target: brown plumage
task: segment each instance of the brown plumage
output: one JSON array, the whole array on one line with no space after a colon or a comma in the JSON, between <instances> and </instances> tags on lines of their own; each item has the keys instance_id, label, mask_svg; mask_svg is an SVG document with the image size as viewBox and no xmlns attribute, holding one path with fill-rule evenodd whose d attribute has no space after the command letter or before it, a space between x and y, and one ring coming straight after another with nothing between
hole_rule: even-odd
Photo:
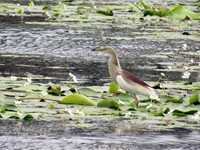
<instances>
[{"instance_id":1,"label":"brown plumage","mask_svg":"<svg viewBox=\"0 0 200 150\"><path fill-rule=\"evenodd\" d=\"M105 48L95 49L95 51L101 51L110 54L111 56L108 63L109 73L113 81L119 85L120 87L121 88L131 94L135 100L135 103L138 108L139 101L136 96L137 95L143 95L154 99L158 99L158 94L156 90L154 89L149 85L143 81L143 80L129 72L122 69L121 68L119 62L118 57L115 51L112 47L103 47Z\"/></svg>"}]
</instances>

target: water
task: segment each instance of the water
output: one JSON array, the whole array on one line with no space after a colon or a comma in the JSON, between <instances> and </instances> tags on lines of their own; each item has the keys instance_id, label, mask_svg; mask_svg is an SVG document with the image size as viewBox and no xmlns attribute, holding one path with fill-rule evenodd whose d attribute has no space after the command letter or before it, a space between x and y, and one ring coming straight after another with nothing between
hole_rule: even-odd
<instances>
[{"instance_id":1,"label":"water","mask_svg":"<svg viewBox=\"0 0 200 150\"><path fill-rule=\"evenodd\" d=\"M38 149L42 150L51 149L58 149L56 150L63 149L67 150L76 149L86 150L93 149L97 149L106 150L113 149L111 150L120 149L125 149L129 150L134 149L138 150L139 149L145 150L150 149L158 150L175 149L180 150L187 149L194 150L200 148L200 135L184 135L180 136L176 135L144 135L122 136L117 136L95 137L89 137L85 136L81 137L79 136L65 137L50 137L43 135L45 136L1 136L0 139L1 144L0 148L3 150L15 150L19 149L24 150Z\"/></svg>"},{"instance_id":2,"label":"water","mask_svg":"<svg viewBox=\"0 0 200 150\"><path fill-rule=\"evenodd\" d=\"M157 25L149 25L145 22L127 24L120 26L120 23L109 25L104 22L105 26L101 21L93 26L76 22L68 22L64 25L51 25L50 23L46 25L29 23L21 24L12 24L0 23L0 76L9 76L13 75L20 76L34 75L38 76L51 77L50 81L57 83L62 82L66 80L69 72L75 74L80 81L85 85L100 85L110 82L107 67L108 55L91 52L94 47L109 45L115 47L119 56L122 67L136 74L145 80L157 81L160 75L160 71L154 70L167 66L158 64L161 62L181 62L182 58L178 58L174 59L170 58L152 57L155 53L164 52L174 52L180 49L185 42L188 46L188 51L195 52L200 49L199 43L193 39L181 38L167 38L162 40L145 38L155 34L155 28L159 31L163 31L172 35L175 34L173 26L159 21L155 23ZM16 124L7 123L1 126L0 149L17 149L74 149L144 149L180 149L200 149L200 136L199 132L191 131L186 131L182 129L172 132L151 132L147 131L137 132L126 130L127 134L115 129L116 122L108 124L102 121L96 122L97 118L93 123L95 126L91 129L75 127L68 132L64 132L65 124L60 124L56 122L47 122L43 125L41 120L29 126L25 124L20 133L15 133L16 128ZM182 75L180 71L166 72L166 80L175 81L180 79ZM181 33L185 30L192 33L197 30L191 27L186 29L179 29L177 32ZM197 73L193 72L191 78L192 81L196 81ZM104 25L100 28L95 28L95 25ZM198 56L194 61L199 62ZM138 35L141 38L137 39ZM116 37L120 37L118 40ZM144 30L139 29L144 28Z\"/></svg>"}]
</instances>

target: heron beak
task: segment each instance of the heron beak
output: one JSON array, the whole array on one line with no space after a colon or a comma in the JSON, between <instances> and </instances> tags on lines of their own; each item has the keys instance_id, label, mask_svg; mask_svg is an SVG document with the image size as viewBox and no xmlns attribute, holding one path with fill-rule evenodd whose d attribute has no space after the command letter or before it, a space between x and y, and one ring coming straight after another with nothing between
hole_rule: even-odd
<instances>
[{"instance_id":1,"label":"heron beak","mask_svg":"<svg viewBox=\"0 0 200 150\"><path fill-rule=\"evenodd\" d=\"M91 50L91 51L95 51L102 52L105 50L102 48L96 48Z\"/></svg>"}]
</instances>

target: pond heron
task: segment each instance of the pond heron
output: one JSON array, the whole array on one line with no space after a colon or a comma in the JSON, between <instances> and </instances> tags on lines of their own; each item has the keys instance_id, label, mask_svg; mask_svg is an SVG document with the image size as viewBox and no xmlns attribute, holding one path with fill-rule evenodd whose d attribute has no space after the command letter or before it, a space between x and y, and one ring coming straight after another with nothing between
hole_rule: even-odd
<instances>
[{"instance_id":1,"label":"pond heron","mask_svg":"<svg viewBox=\"0 0 200 150\"><path fill-rule=\"evenodd\" d=\"M127 92L135 99L135 104L137 108L139 104L139 101L136 96L137 95L141 95L149 97L152 99L156 99L159 100L158 97L158 93L156 90L146 83L141 79L133 74L127 71L123 70L120 66L118 57L114 49L114 48L108 46L103 48L98 48L91 51L99 51L104 52L110 54L110 58L108 63L109 73L111 77L111 78L115 83L119 85L119 87Z\"/></svg>"}]
</instances>

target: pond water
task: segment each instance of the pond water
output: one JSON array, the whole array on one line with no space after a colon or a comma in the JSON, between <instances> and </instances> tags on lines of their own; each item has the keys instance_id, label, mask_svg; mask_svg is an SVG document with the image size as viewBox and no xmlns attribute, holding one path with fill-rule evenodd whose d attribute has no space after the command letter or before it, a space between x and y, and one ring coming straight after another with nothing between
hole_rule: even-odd
<instances>
[{"instance_id":1,"label":"pond water","mask_svg":"<svg viewBox=\"0 0 200 150\"><path fill-rule=\"evenodd\" d=\"M88 20L84 23L77 19L54 23L46 22L45 23L31 22L13 24L9 23L0 23L0 76L31 76L35 77L34 82L50 82L58 83L66 81L69 71L77 76L80 85L102 85L110 82L107 67L108 55L92 52L90 51L96 47L103 46L113 46L117 50L122 67L134 73L147 81L158 81L161 71L166 74L165 81L176 81L181 80L182 70L175 69L171 70L167 68L182 65L184 60L182 56L173 58L165 56L168 54L176 52L185 44L188 44L189 59L193 59L195 63L189 66L192 74L190 78L191 81L199 81L199 55L192 55L200 50L200 45L198 40L199 22L181 22L171 21L170 23L161 19L149 19L132 22L126 20L133 14L125 16L118 16L114 19L105 17L96 18L96 20ZM94 135L87 131L87 135L81 134L82 128L75 128L74 131L64 135L63 129L59 123L52 126L54 122L48 122L40 126L36 122L35 127L27 127L27 131L19 134L14 134L10 132L17 129L16 123L13 124L13 130L10 130L11 126L9 122L1 126L0 148L3 149L97 149L193 149L200 149L200 136L199 131L193 131L181 128L172 132L163 133L159 132L140 132L137 134L127 129L128 134L120 134L112 131L116 129L111 125L107 125L101 121L97 123L99 128L94 129ZM188 32L192 35L183 35L182 32ZM77 14L72 14L72 18L77 18ZM42 77L49 77L49 79L44 79L38 80ZM59 129L55 132L51 132L54 128ZM48 130L46 125L52 128ZM69 8L74 10L73 5ZM128 14L121 11L120 13Z\"/></svg>"},{"instance_id":2,"label":"pond water","mask_svg":"<svg viewBox=\"0 0 200 150\"><path fill-rule=\"evenodd\" d=\"M126 69L147 81L158 81L161 72L166 73L166 80L180 80L182 75L181 71L177 70L173 71L167 71L168 63L173 62L172 67L177 63L182 61L182 57L174 58L170 58L160 55L155 56L155 54L163 52L166 53L173 52L179 50L184 43L188 43L188 51L195 52L199 50L200 46L197 41L189 40L164 40L159 41L154 39L127 39L125 38L135 36L135 34L139 34L136 29L112 27L107 29L96 30L92 28L82 27L52 26L54 25L44 26L40 25L18 24L0 24L0 76L9 76L13 75L18 76L26 76L31 74L39 76L52 77L52 82L61 81L66 81L69 71L76 75L82 85L100 85L110 82L107 67L108 55L101 53L90 52L92 49L96 47L109 45L115 47L119 56L121 66ZM199 74L195 69L192 73L191 80L196 81ZM123 36L119 39L112 39L108 38L103 40L106 36L113 37ZM194 61L198 62L199 58L194 56ZM150 34L153 31L146 31Z\"/></svg>"},{"instance_id":3,"label":"pond water","mask_svg":"<svg viewBox=\"0 0 200 150\"><path fill-rule=\"evenodd\" d=\"M108 150L112 149L141 149L145 150L150 149L158 150L171 149L182 149L180 150L187 149L194 150L200 148L200 135L180 135L182 136L176 135L158 135L144 135L122 136L118 136L96 137L82 137L78 136L66 137L59 137L37 136L1 136L0 139L1 144L0 148L9 150L18 149L24 149L28 150L33 149L79 149L83 150L96 149Z\"/></svg>"}]
</instances>

